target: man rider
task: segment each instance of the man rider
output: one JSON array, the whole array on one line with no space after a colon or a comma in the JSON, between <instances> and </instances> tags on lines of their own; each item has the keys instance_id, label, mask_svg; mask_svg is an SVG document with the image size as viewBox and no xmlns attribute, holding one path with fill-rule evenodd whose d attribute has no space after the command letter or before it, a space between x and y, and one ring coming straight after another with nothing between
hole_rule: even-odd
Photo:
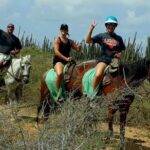
<instances>
[{"instance_id":1,"label":"man rider","mask_svg":"<svg viewBox=\"0 0 150 150\"><path fill-rule=\"evenodd\" d=\"M18 37L16 37L13 33L15 28L13 24L11 23L7 25L7 32L4 31L0 29L0 67L4 66L8 61L9 59L10 61L11 55L15 55L20 52L20 50L22 47L21 43Z\"/></svg>"}]
</instances>

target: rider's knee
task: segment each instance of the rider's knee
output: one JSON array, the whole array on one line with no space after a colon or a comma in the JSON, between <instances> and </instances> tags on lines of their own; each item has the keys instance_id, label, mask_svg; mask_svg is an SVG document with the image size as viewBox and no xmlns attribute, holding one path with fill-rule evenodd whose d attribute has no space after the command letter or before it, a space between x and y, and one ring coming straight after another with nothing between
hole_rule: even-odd
<instances>
[{"instance_id":1,"label":"rider's knee","mask_svg":"<svg viewBox=\"0 0 150 150\"><path fill-rule=\"evenodd\" d=\"M57 77L62 78L63 76L63 72L59 72L58 74L57 72Z\"/></svg>"},{"instance_id":2,"label":"rider's knee","mask_svg":"<svg viewBox=\"0 0 150 150\"><path fill-rule=\"evenodd\" d=\"M100 78L102 75L102 73L96 73L95 76L95 78Z\"/></svg>"}]
</instances>

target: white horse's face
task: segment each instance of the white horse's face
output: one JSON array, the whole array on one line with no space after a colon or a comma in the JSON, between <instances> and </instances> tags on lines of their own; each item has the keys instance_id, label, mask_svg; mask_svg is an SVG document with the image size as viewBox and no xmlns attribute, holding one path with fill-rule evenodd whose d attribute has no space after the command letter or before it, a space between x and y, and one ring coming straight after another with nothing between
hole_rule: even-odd
<instances>
[{"instance_id":1,"label":"white horse's face","mask_svg":"<svg viewBox=\"0 0 150 150\"><path fill-rule=\"evenodd\" d=\"M31 67L31 57L32 56L28 55L24 57L23 56L21 64L22 78L21 76L22 82L23 84L27 84L29 82L29 78Z\"/></svg>"},{"instance_id":2,"label":"white horse's face","mask_svg":"<svg viewBox=\"0 0 150 150\"><path fill-rule=\"evenodd\" d=\"M8 69L7 75L5 77L5 82L7 85L12 84L15 82L20 82L24 84L28 83L29 82L29 78L31 66L31 56L29 55L27 55L23 57L18 59L12 59L12 63Z\"/></svg>"}]
</instances>

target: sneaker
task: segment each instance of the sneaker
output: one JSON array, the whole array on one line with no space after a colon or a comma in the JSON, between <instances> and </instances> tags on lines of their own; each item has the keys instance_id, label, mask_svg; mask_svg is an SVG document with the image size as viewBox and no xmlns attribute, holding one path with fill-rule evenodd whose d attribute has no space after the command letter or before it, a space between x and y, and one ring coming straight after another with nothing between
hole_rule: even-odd
<instances>
[{"instance_id":1,"label":"sneaker","mask_svg":"<svg viewBox=\"0 0 150 150\"><path fill-rule=\"evenodd\" d=\"M64 102L64 98L63 97L59 97L57 101L57 102L61 103Z\"/></svg>"}]
</instances>

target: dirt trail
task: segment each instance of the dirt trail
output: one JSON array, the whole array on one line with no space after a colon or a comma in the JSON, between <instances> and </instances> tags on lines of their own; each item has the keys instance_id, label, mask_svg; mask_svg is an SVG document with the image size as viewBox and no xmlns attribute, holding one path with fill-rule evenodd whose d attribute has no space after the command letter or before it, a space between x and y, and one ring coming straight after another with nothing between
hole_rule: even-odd
<instances>
[{"instance_id":1,"label":"dirt trail","mask_svg":"<svg viewBox=\"0 0 150 150\"><path fill-rule=\"evenodd\" d=\"M144 128L141 128L129 127L127 125L125 135L126 139L134 143L139 144L149 149L150 147L150 128L149 130ZM26 130L30 131L30 133L36 134L38 129L36 126L35 118L36 116L36 109L32 107L28 108L22 109L18 111L18 117L20 116L26 123L23 128ZM98 130L108 131L107 130L107 123L103 123L103 124L98 125ZM119 140L119 136L118 138L119 132L119 127L118 125L114 125L114 131L116 135L117 135L116 140ZM5 114L9 115L9 111L6 111L8 107L5 104L5 108L4 106L0 106L0 111L3 110L5 110Z\"/></svg>"},{"instance_id":2,"label":"dirt trail","mask_svg":"<svg viewBox=\"0 0 150 150\"><path fill-rule=\"evenodd\" d=\"M150 130L144 128L140 128L139 130L139 128L131 127L126 126L125 136L127 140L129 140L137 144L139 144L145 147L150 148ZM119 125L114 125L114 131L118 136L119 134L119 129L120 129ZM107 124L105 123L101 124L100 127L104 129L106 132L107 130Z\"/></svg>"},{"instance_id":3,"label":"dirt trail","mask_svg":"<svg viewBox=\"0 0 150 150\"><path fill-rule=\"evenodd\" d=\"M130 127L126 126L126 130L125 135L126 139L134 143L139 144L145 147L150 148L150 128L149 130L144 128L140 128ZM36 127L36 123L34 123L33 119L34 118L36 117L36 110L31 107L32 108L28 108L28 112L26 109L21 109L23 110L19 111L19 114L17 115L21 115L23 114L32 120L31 122L32 122L32 126L30 122L29 124L26 124L25 128L29 128L27 129L34 133L37 128ZM104 124L100 124L99 129L101 130L103 127L103 131L107 131L107 123L102 123ZM120 129L119 125L114 125L114 130L115 134L119 135L119 129ZM119 137L116 138L119 140ZM33 124L35 125L34 127ZM31 125L31 129L30 127Z\"/></svg>"}]
</instances>

